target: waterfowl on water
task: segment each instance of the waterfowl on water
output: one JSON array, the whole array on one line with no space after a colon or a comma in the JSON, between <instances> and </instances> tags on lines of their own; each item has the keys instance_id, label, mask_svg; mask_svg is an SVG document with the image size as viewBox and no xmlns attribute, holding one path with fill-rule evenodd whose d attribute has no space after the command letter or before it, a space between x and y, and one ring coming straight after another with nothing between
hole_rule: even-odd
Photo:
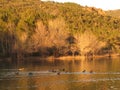
<instances>
[{"instance_id":1,"label":"waterfowl on water","mask_svg":"<svg viewBox=\"0 0 120 90\"><path fill-rule=\"evenodd\" d=\"M84 72L86 72L86 70L81 71Z\"/></svg>"},{"instance_id":2,"label":"waterfowl on water","mask_svg":"<svg viewBox=\"0 0 120 90\"><path fill-rule=\"evenodd\" d=\"M34 74L31 72L29 72L28 75L30 75L30 76Z\"/></svg>"},{"instance_id":3,"label":"waterfowl on water","mask_svg":"<svg viewBox=\"0 0 120 90\"><path fill-rule=\"evenodd\" d=\"M52 69L52 72L58 72L56 70Z\"/></svg>"},{"instance_id":4,"label":"waterfowl on water","mask_svg":"<svg viewBox=\"0 0 120 90\"><path fill-rule=\"evenodd\" d=\"M16 73L15 71L15 75L19 75L19 74L18 70Z\"/></svg>"},{"instance_id":5,"label":"waterfowl on water","mask_svg":"<svg viewBox=\"0 0 120 90\"><path fill-rule=\"evenodd\" d=\"M93 73L92 69L90 72L91 73Z\"/></svg>"},{"instance_id":6,"label":"waterfowl on water","mask_svg":"<svg viewBox=\"0 0 120 90\"><path fill-rule=\"evenodd\" d=\"M60 75L60 72L57 72L57 75Z\"/></svg>"},{"instance_id":7,"label":"waterfowl on water","mask_svg":"<svg viewBox=\"0 0 120 90\"><path fill-rule=\"evenodd\" d=\"M65 68L61 69L57 69L47 70L50 72L57 73L55 74L59 75L63 72L67 73L68 71L65 70Z\"/></svg>"},{"instance_id":8,"label":"waterfowl on water","mask_svg":"<svg viewBox=\"0 0 120 90\"><path fill-rule=\"evenodd\" d=\"M21 71L25 69L24 68L20 68L17 70Z\"/></svg>"},{"instance_id":9,"label":"waterfowl on water","mask_svg":"<svg viewBox=\"0 0 120 90\"><path fill-rule=\"evenodd\" d=\"M55 73L61 71L58 69L53 69L51 70L47 70L50 72L54 72Z\"/></svg>"}]
</instances>

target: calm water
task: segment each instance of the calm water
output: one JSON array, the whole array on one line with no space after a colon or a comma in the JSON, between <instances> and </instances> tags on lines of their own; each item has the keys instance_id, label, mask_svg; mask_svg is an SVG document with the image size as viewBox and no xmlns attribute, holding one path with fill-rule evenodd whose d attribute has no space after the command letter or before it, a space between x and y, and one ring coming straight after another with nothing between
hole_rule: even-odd
<instances>
[{"instance_id":1,"label":"calm water","mask_svg":"<svg viewBox=\"0 0 120 90\"><path fill-rule=\"evenodd\" d=\"M51 61L43 60L41 61L37 59L29 59L23 62L19 62L21 61L15 63L2 61L0 63L0 90L120 90L120 58L114 58L110 59L106 58L99 58L101 59L91 60L59 60ZM18 70L19 68L19 72Z\"/></svg>"}]
</instances>

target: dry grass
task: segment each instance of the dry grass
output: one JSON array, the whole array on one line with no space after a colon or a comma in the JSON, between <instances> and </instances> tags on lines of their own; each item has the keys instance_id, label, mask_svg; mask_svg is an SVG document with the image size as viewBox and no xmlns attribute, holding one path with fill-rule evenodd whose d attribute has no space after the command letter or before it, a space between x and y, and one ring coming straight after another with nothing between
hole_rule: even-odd
<instances>
[{"instance_id":1,"label":"dry grass","mask_svg":"<svg viewBox=\"0 0 120 90\"><path fill-rule=\"evenodd\" d=\"M84 60L86 58L83 56L64 56L60 57L56 58L56 59L63 60Z\"/></svg>"},{"instance_id":2,"label":"dry grass","mask_svg":"<svg viewBox=\"0 0 120 90\"><path fill-rule=\"evenodd\" d=\"M83 60L88 59L84 56L63 56L55 58L56 57L52 56L45 59L50 60L56 60L54 59L61 60ZM94 59L98 58L109 57L109 54L104 54L106 55L97 55L94 57L88 57L90 58L94 58ZM114 57L118 57L120 55L118 54L111 54L111 58Z\"/></svg>"}]
</instances>

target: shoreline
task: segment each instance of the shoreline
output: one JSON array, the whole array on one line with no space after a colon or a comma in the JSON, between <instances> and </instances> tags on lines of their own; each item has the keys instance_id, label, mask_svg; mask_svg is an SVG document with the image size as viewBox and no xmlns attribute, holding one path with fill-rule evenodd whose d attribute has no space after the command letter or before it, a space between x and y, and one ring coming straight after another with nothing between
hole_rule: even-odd
<instances>
[{"instance_id":1,"label":"shoreline","mask_svg":"<svg viewBox=\"0 0 120 90\"><path fill-rule=\"evenodd\" d=\"M120 54L111 54L111 56L108 55L110 54L107 54L103 55L95 55L94 57L90 56L86 57L84 56L67 56L53 57L55 56L44 57L34 56L26 57L18 60L33 60L34 59L38 61L41 60L46 60L50 61L57 60L79 60L92 59L103 58L107 57L106 58L108 57L109 58L119 57L120 55ZM0 61L12 61L12 58L8 57L10 58L0 58ZM16 60L17 60L17 59L16 58Z\"/></svg>"},{"instance_id":2,"label":"shoreline","mask_svg":"<svg viewBox=\"0 0 120 90\"><path fill-rule=\"evenodd\" d=\"M46 60L50 61L59 60L79 60L92 59L105 58L109 58L119 57L120 55L118 54L111 54L111 57L108 56L110 55L107 54L105 55L97 55L93 57L91 56L87 57L83 56L66 56L56 57L52 56L46 57L38 57L40 56L36 57L27 57L27 59L30 59L28 60L33 59L35 58L37 60Z\"/></svg>"},{"instance_id":3,"label":"shoreline","mask_svg":"<svg viewBox=\"0 0 120 90\"><path fill-rule=\"evenodd\" d=\"M93 58L94 59L107 57L105 58L109 57L107 58L119 57L120 55L118 54L111 54L111 55L110 57L107 53L106 55L97 55L93 57L91 56L86 57L84 56L63 56L56 58L53 59L64 60L72 60L70 59L78 60L91 59ZM49 57L48 59L50 59Z\"/></svg>"}]
</instances>

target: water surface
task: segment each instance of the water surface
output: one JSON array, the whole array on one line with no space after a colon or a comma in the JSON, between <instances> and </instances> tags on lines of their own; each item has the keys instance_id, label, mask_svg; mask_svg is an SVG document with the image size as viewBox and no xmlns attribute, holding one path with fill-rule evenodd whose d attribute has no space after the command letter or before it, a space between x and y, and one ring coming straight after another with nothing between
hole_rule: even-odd
<instances>
[{"instance_id":1,"label":"water surface","mask_svg":"<svg viewBox=\"0 0 120 90\"><path fill-rule=\"evenodd\" d=\"M25 61L11 62L5 61L1 61L0 64L0 90L120 90L120 58L118 57L116 58L110 58L112 59L106 58L101 58L94 60L91 59L87 60L57 60L51 61L35 59L29 59Z\"/></svg>"}]
</instances>

